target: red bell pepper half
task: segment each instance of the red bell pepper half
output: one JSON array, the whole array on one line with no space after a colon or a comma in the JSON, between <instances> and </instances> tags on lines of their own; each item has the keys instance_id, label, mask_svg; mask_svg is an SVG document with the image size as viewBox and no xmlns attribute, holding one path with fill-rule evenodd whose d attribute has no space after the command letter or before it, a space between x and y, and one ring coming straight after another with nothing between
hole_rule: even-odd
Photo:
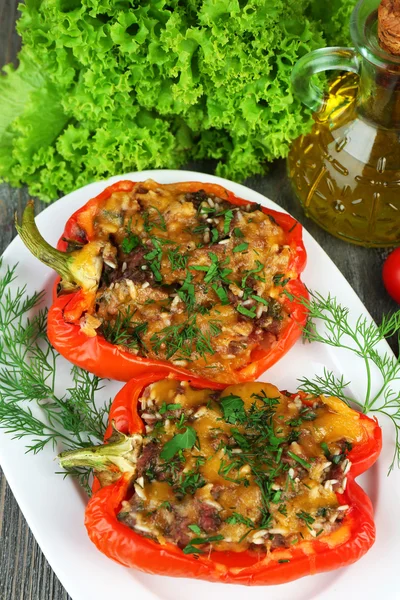
<instances>
[{"instance_id":1,"label":"red bell pepper half","mask_svg":"<svg viewBox=\"0 0 400 600\"><path fill-rule=\"evenodd\" d=\"M135 532L117 519L121 503L131 495L130 474L113 466L118 479L109 485L100 488L99 482L95 480L93 495L86 508L85 524L90 538L100 551L121 564L150 573L179 577L192 577L211 581L249 585L271 585L285 583L304 576L327 571L351 564L363 556L374 543L375 533L372 503L354 479L367 469L376 461L381 449L381 429L376 421L358 412L364 433L362 441L354 445L347 456L353 465L347 475L347 486L344 494L337 494L339 503L350 507L339 527L332 533L299 543L289 548L276 548L261 558L247 551L241 552L214 551L196 556L186 555L175 545L168 543L162 545ZM113 428L127 435L144 432L144 425L137 412L138 402L144 388L154 382L164 378L164 372L145 375L126 384L116 397L111 408L106 439L112 434ZM217 385L201 379L191 379L183 377L192 387L218 389ZM60 455L61 464L67 467L71 451ZM112 455L113 443L99 448L108 449ZM86 464L84 460L80 463L75 460L71 465ZM177 380L176 373L169 376Z\"/></svg>"},{"instance_id":2,"label":"red bell pepper half","mask_svg":"<svg viewBox=\"0 0 400 600\"><path fill-rule=\"evenodd\" d=\"M70 217L58 245L58 251L46 244L46 250L50 255L50 259L36 249L39 245L35 239L35 234L28 235L34 226L33 215L33 207L27 207L23 219L22 226L16 225L23 240L39 258L57 270L63 277L64 293L57 297L57 289L48 316L48 337L55 349L71 362L101 377L125 381L142 374L150 369L156 369L160 373L174 372L181 375L190 374L187 369L173 365L171 362L140 357L106 341L100 334L90 337L82 331L77 321L93 302L96 288L101 272L97 267L91 270L89 280L84 281L85 271L91 260L79 260L74 273L75 279L84 283L77 289L65 289L65 282L71 277L61 269L63 265L62 252L66 252L68 244L65 240L77 242L81 244L94 239L95 233L93 224L95 215L103 203L115 192L130 192L135 184L130 181L121 181L108 187ZM306 254L302 239L302 226L289 215L262 207L263 212L273 218L286 234L286 244L291 247L291 261L288 269L295 274L285 287L287 294L282 294L278 299L290 316L280 333L277 342L269 349L258 347L253 351L251 363L232 374L232 378L224 383L231 383L254 380L267 369L278 361L293 345L300 335L306 320L306 308L297 298L308 298L307 290L300 280L300 274L304 269L306 261ZM218 185L198 182L179 183L179 190L186 192L204 191L218 196L234 205L255 204L237 197L232 193ZM73 251L69 256L74 257Z\"/></svg>"}]
</instances>

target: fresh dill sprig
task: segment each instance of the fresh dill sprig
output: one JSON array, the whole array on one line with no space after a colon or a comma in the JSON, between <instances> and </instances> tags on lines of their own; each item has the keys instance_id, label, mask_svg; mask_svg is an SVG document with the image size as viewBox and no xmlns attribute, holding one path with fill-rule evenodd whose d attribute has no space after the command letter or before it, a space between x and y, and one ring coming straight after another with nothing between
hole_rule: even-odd
<instances>
[{"instance_id":1,"label":"fresh dill sprig","mask_svg":"<svg viewBox=\"0 0 400 600\"><path fill-rule=\"evenodd\" d=\"M104 321L101 326L100 330L105 339L112 344L125 346L131 349L140 349L144 352L146 349L141 338L147 332L148 322L133 322L134 310L129 306L125 312L119 311L114 321Z\"/></svg>"},{"instance_id":2,"label":"fresh dill sprig","mask_svg":"<svg viewBox=\"0 0 400 600\"><path fill-rule=\"evenodd\" d=\"M167 255L171 266L172 271L186 269L188 260L189 257L181 252L179 247L173 248L167 251Z\"/></svg>"},{"instance_id":3,"label":"fresh dill sprig","mask_svg":"<svg viewBox=\"0 0 400 600\"><path fill-rule=\"evenodd\" d=\"M59 356L49 342L46 334L47 310L38 308L43 299L43 293L37 293L27 297L25 285L12 293L10 287L16 278L15 267L7 269L0 279L0 427L17 439L27 438L27 451L37 453L49 445L55 448L59 442L65 448L85 447L102 440L106 425L111 400L98 407L96 403L96 395L102 388L100 379L76 367L71 368L71 386L60 394L57 389L56 378ZM36 313L30 317L26 317L34 308Z\"/></svg>"},{"instance_id":4,"label":"fresh dill sprig","mask_svg":"<svg viewBox=\"0 0 400 600\"><path fill-rule=\"evenodd\" d=\"M377 325L368 318L362 315L353 323L350 317L348 308L344 307L331 294L327 298L316 292L312 292L309 300L302 301L308 309L308 319L302 334L305 340L311 342L319 342L337 348L344 349L359 357L364 362L366 377L365 402L353 398L347 389L351 382L344 379L343 375L337 375L332 371L325 368L322 375L318 375L311 379L304 377L299 380L300 384L299 389L314 395L334 395L349 403L356 404L363 413L380 413L386 415L392 422L395 428L396 442L395 453L388 472L393 469L395 462L400 468L400 392L391 386L400 379L400 359L387 352L381 353L378 346L381 341L396 335L400 340L400 311L383 317L381 324ZM373 391L373 382L378 372L380 380L377 389Z\"/></svg>"},{"instance_id":5,"label":"fresh dill sprig","mask_svg":"<svg viewBox=\"0 0 400 600\"><path fill-rule=\"evenodd\" d=\"M196 314L182 323L177 325L170 325L155 333L150 340L153 345L153 350L157 353L164 348L167 348L166 355L167 360L176 355L176 358L189 360L194 352L204 358L206 354L215 354L211 342L211 330L215 333L215 324L211 324L210 334L204 334L196 324Z\"/></svg>"},{"instance_id":6,"label":"fresh dill sprig","mask_svg":"<svg viewBox=\"0 0 400 600\"><path fill-rule=\"evenodd\" d=\"M87 494L90 497L92 494L91 486L93 470L89 468L83 467L65 467L63 471L58 471L55 473L61 475L65 478L69 476L75 479Z\"/></svg>"}]
</instances>

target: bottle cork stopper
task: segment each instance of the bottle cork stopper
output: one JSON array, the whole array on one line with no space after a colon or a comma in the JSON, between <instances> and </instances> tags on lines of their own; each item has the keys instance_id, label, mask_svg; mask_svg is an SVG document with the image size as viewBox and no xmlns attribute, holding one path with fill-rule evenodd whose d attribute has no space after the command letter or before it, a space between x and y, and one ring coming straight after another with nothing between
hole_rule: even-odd
<instances>
[{"instance_id":1,"label":"bottle cork stopper","mask_svg":"<svg viewBox=\"0 0 400 600\"><path fill-rule=\"evenodd\" d=\"M382 0L382 1L378 9L378 35L381 48L387 52L394 55L400 55L400 0Z\"/></svg>"}]
</instances>

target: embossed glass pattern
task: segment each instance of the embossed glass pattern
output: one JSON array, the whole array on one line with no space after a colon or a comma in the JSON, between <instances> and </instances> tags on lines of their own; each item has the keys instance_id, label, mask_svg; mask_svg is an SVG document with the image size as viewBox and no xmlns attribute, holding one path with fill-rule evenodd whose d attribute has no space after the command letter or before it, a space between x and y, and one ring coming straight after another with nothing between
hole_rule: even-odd
<instances>
[{"instance_id":1,"label":"embossed glass pattern","mask_svg":"<svg viewBox=\"0 0 400 600\"><path fill-rule=\"evenodd\" d=\"M288 171L297 195L307 215L332 234L347 241L367 246L390 246L400 244L400 59L384 52L379 46L377 39L377 0L363 0L357 6L352 16L351 31L355 49L337 48L322 49L303 57L293 71L293 87L305 104L315 110L315 125L310 133L297 139L292 146L288 159ZM330 85L325 96L311 81L311 75L321 71L336 68L350 72L338 76Z\"/></svg>"}]
</instances>

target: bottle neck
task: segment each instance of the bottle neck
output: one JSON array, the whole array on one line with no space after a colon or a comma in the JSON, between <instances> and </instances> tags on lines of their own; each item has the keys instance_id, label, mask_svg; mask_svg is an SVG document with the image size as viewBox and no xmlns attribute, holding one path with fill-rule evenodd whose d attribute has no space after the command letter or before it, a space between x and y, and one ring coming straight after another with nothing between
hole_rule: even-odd
<instances>
[{"instance_id":1,"label":"bottle neck","mask_svg":"<svg viewBox=\"0 0 400 600\"><path fill-rule=\"evenodd\" d=\"M400 129L400 69L396 71L382 68L372 64L368 61L364 60L362 65L356 105L358 114L365 119L372 122L376 125L388 129Z\"/></svg>"}]
</instances>

